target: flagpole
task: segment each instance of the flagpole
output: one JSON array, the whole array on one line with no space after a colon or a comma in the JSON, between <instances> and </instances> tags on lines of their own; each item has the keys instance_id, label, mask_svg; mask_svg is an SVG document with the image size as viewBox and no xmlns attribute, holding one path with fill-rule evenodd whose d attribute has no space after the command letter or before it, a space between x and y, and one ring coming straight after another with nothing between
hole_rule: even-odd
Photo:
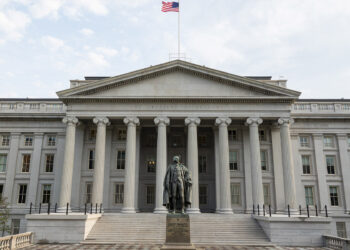
<instances>
[{"instance_id":1,"label":"flagpole","mask_svg":"<svg viewBox=\"0 0 350 250\"><path fill-rule=\"evenodd\" d=\"M178 0L179 7L178 16L178 59L180 59L180 0Z\"/></svg>"}]
</instances>

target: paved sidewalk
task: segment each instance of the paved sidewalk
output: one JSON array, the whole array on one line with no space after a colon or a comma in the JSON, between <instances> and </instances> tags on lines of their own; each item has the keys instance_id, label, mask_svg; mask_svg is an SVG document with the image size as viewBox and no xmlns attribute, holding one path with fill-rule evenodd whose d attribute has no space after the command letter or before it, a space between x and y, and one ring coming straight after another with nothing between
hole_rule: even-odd
<instances>
[{"instance_id":1,"label":"paved sidewalk","mask_svg":"<svg viewBox=\"0 0 350 250\"><path fill-rule=\"evenodd\" d=\"M125 245L127 244L119 245L114 244L110 245L94 245L72 244L41 244L39 245L35 245L28 247L22 249L27 250L34 250L38 249L47 250L159 250L162 245ZM312 248L290 247L272 247L268 246L264 247L242 246L196 246L200 249L207 250L324 250L327 248Z\"/></svg>"}]
</instances>

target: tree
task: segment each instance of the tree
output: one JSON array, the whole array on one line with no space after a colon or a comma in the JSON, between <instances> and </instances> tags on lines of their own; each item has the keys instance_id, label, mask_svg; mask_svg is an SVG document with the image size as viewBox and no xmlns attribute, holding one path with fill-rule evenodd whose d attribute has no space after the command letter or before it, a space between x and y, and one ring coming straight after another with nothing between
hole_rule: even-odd
<instances>
[{"instance_id":1,"label":"tree","mask_svg":"<svg viewBox=\"0 0 350 250\"><path fill-rule=\"evenodd\" d=\"M9 215L8 202L6 202L6 198L0 197L0 230L2 230L2 235L3 237L5 233L11 233L11 229L9 225L8 226Z\"/></svg>"}]
</instances>

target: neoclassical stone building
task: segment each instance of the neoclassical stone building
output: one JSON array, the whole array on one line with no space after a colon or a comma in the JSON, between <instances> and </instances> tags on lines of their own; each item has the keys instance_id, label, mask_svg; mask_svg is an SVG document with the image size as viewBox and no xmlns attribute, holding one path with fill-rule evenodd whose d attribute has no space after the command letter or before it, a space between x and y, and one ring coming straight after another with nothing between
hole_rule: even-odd
<instances>
[{"instance_id":1,"label":"neoclassical stone building","mask_svg":"<svg viewBox=\"0 0 350 250\"><path fill-rule=\"evenodd\" d=\"M167 166L175 155L179 155L192 173L193 187L193 201L189 213L251 213L254 207L270 204L273 212L285 212L289 204L291 212L298 212L300 205L303 210L308 206L322 208L326 205L339 233L350 233L350 221L348 216L350 209L350 100L311 100L299 99L300 93L286 87L286 80L273 80L269 77L242 77L186 62L177 60L114 77L87 77L83 80L71 80L71 88L57 93L59 99L0 99L0 192L10 202L13 232L25 230L24 214L28 213L30 202L36 207L57 204L59 209L64 209L68 203L73 211L84 207L84 203L103 204L103 211L128 213L143 212L163 213L165 209L162 205L163 179Z\"/></svg>"}]
</instances>

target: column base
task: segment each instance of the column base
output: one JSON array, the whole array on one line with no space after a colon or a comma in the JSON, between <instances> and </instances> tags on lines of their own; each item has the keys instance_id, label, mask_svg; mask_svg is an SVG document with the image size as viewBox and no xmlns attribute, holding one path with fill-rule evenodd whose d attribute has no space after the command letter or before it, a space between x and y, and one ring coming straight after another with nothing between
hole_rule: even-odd
<instances>
[{"instance_id":1,"label":"column base","mask_svg":"<svg viewBox=\"0 0 350 250\"><path fill-rule=\"evenodd\" d=\"M187 208L186 211L186 213L191 214L200 214L201 213L199 208Z\"/></svg>"},{"instance_id":2,"label":"column base","mask_svg":"<svg viewBox=\"0 0 350 250\"><path fill-rule=\"evenodd\" d=\"M121 213L130 214L136 213L136 212L135 208L122 208Z\"/></svg>"},{"instance_id":3,"label":"column base","mask_svg":"<svg viewBox=\"0 0 350 250\"><path fill-rule=\"evenodd\" d=\"M168 209L167 209L164 207L158 207L160 208L155 208L153 212L153 213L158 214L167 214L168 213Z\"/></svg>"},{"instance_id":4,"label":"column base","mask_svg":"<svg viewBox=\"0 0 350 250\"><path fill-rule=\"evenodd\" d=\"M222 214L233 214L233 212L232 208L222 208L218 210L217 209L217 213Z\"/></svg>"}]
</instances>

